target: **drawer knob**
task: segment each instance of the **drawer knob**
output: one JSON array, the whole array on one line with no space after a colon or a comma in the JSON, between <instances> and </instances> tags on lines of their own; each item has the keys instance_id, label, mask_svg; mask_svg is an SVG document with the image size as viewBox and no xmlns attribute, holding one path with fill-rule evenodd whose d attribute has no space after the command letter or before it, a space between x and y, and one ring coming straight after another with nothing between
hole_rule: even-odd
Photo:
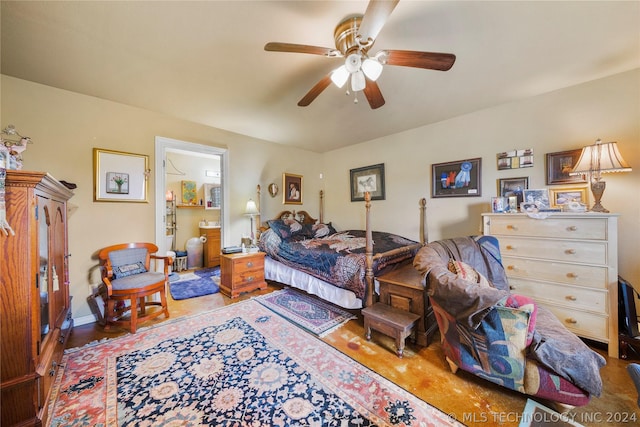
<instances>
[{"instance_id":1,"label":"drawer knob","mask_svg":"<svg viewBox=\"0 0 640 427\"><path fill-rule=\"evenodd\" d=\"M248 282L250 282L254 280L254 277L253 276L249 276L247 279Z\"/></svg>"},{"instance_id":2,"label":"drawer knob","mask_svg":"<svg viewBox=\"0 0 640 427\"><path fill-rule=\"evenodd\" d=\"M568 229L566 230L571 231L577 231L577 227L575 226L570 226L566 228Z\"/></svg>"},{"instance_id":3,"label":"drawer knob","mask_svg":"<svg viewBox=\"0 0 640 427\"><path fill-rule=\"evenodd\" d=\"M566 321L565 322L569 324L576 324L578 323L577 320L576 320L572 318L568 318L564 320Z\"/></svg>"},{"instance_id":4,"label":"drawer knob","mask_svg":"<svg viewBox=\"0 0 640 427\"><path fill-rule=\"evenodd\" d=\"M515 250L515 247L511 245L507 245L506 248L508 250Z\"/></svg>"},{"instance_id":5,"label":"drawer knob","mask_svg":"<svg viewBox=\"0 0 640 427\"><path fill-rule=\"evenodd\" d=\"M575 273L570 272L569 274L568 272L566 276L569 278L576 279L578 278L578 275Z\"/></svg>"},{"instance_id":6,"label":"drawer knob","mask_svg":"<svg viewBox=\"0 0 640 427\"><path fill-rule=\"evenodd\" d=\"M576 250L574 249L569 249L565 250L565 253L568 254L575 254L576 252Z\"/></svg>"},{"instance_id":7,"label":"drawer knob","mask_svg":"<svg viewBox=\"0 0 640 427\"><path fill-rule=\"evenodd\" d=\"M506 229L507 227L507 229L515 231L518 230L517 226L513 225L507 225Z\"/></svg>"},{"instance_id":8,"label":"drawer knob","mask_svg":"<svg viewBox=\"0 0 640 427\"><path fill-rule=\"evenodd\" d=\"M516 290L516 287L512 285L509 285L509 289L513 291L514 290Z\"/></svg>"},{"instance_id":9,"label":"drawer knob","mask_svg":"<svg viewBox=\"0 0 640 427\"><path fill-rule=\"evenodd\" d=\"M248 263L247 261L247 267L253 267L253 262L249 261Z\"/></svg>"},{"instance_id":10,"label":"drawer knob","mask_svg":"<svg viewBox=\"0 0 640 427\"><path fill-rule=\"evenodd\" d=\"M507 270L514 271L518 271L518 268L516 266L512 265L508 265L507 268Z\"/></svg>"},{"instance_id":11,"label":"drawer knob","mask_svg":"<svg viewBox=\"0 0 640 427\"><path fill-rule=\"evenodd\" d=\"M564 298L570 301L576 301L577 299L576 297L572 295L569 295Z\"/></svg>"}]
</instances>

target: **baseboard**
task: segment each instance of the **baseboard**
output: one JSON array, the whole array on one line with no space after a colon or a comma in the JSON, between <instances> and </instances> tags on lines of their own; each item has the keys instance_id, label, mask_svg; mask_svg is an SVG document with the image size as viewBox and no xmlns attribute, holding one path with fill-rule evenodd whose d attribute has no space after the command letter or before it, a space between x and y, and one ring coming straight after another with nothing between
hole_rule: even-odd
<instances>
[{"instance_id":1,"label":"baseboard","mask_svg":"<svg viewBox=\"0 0 640 427\"><path fill-rule=\"evenodd\" d=\"M77 317L79 318L74 318L74 326L79 326L87 324L94 323L97 321L96 316L92 315L86 315L88 316Z\"/></svg>"}]
</instances>

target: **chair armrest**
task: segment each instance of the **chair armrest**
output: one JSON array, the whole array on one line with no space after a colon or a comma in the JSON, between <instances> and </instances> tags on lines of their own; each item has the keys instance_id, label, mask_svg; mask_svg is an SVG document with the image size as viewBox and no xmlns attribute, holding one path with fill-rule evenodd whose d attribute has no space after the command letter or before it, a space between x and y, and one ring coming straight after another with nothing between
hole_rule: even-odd
<instances>
[{"instance_id":1,"label":"chair armrest","mask_svg":"<svg viewBox=\"0 0 640 427\"><path fill-rule=\"evenodd\" d=\"M163 256L152 254L151 253L150 258L154 260L157 269L157 261L162 259L163 263L163 268L165 276L168 276L168 267L173 264L173 257L169 256Z\"/></svg>"},{"instance_id":2,"label":"chair armrest","mask_svg":"<svg viewBox=\"0 0 640 427\"><path fill-rule=\"evenodd\" d=\"M500 301L497 305L499 306L519 309L524 312L528 312L529 316L527 332L527 346L531 344L536 325L537 313L538 309L535 301L531 298L526 296L515 294L510 294L507 298Z\"/></svg>"}]
</instances>

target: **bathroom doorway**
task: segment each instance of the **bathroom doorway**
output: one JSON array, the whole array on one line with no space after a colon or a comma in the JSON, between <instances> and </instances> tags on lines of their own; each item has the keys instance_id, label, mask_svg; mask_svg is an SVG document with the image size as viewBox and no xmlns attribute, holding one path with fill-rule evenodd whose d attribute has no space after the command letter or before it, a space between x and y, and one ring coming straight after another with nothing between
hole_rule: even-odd
<instances>
[{"instance_id":1,"label":"bathroom doorway","mask_svg":"<svg viewBox=\"0 0 640 427\"><path fill-rule=\"evenodd\" d=\"M219 222L221 227L221 240L225 245L226 239L225 227L228 223L228 214L225 208L228 204L228 158L226 149L161 137L155 137L155 186L156 204L155 208L156 226L156 240L160 253L165 253L172 249L172 244L168 237L167 220L167 195L168 185L177 204L184 207L180 185L181 180L195 182L196 199L189 207L185 206L183 211L177 217L177 228L183 229L182 236L175 228L172 232L174 248L180 249L184 246L182 241L176 239L184 239L185 234L199 234L198 227L198 219L210 216L210 220ZM216 183L219 187L219 208L210 211L206 209L208 200L205 196L205 186L209 183ZM177 159L183 159L193 157L193 162L181 162L176 168ZM190 170L188 163L200 165L197 170ZM184 217L183 224L179 224L180 216ZM176 220L175 212L173 218L169 217L169 221ZM209 169L202 167L204 165L211 165Z\"/></svg>"}]
</instances>

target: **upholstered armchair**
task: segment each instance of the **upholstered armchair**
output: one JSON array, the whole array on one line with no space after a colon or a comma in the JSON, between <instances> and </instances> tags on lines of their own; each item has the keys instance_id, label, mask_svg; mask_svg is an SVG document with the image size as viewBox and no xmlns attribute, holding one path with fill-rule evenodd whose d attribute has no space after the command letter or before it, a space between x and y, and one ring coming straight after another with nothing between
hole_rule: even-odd
<instances>
[{"instance_id":1,"label":"upholstered armchair","mask_svg":"<svg viewBox=\"0 0 640 427\"><path fill-rule=\"evenodd\" d=\"M166 318L169 318L166 294L166 286L168 282L169 267L172 263L172 257L155 255L159 248L151 243L125 243L107 247L99 251L98 256L101 262L103 288L105 300L105 329L109 329L113 325L121 325L129 328L131 333L135 333L139 324L164 314ZM150 267L156 267L155 262L163 261L163 272L157 272ZM159 294L160 302L147 299L155 294ZM159 309L147 311L147 307L158 306Z\"/></svg>"},{"instance_id":2,"label":"upholstered armchair","mask_svg":"<svg viewBox=\"0 0 640 427\"><path fill-rule=\"evenodd\" d=\"M459 368L492 382L525 394L551 401L564 410L568 407L586 405L592 396L599 396L603 387L599 371L605 363L605 359L587 346L574 334L567 330L553 314L527 297L510 293L508 282L501 260L497 239L491 235L450 239L433 242L421 248L414 260L414 267L426 275L427 290L437 321L441 336L442 348L453 373Z\"/></svg>"}]
</instances>

